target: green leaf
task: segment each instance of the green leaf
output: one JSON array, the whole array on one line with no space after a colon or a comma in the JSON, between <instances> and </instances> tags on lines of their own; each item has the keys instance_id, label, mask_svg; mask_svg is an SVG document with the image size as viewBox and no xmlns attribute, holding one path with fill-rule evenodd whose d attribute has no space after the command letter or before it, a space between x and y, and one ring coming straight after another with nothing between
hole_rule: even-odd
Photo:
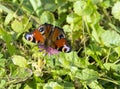
<instances>
[{"instance_id":1,"label":"green leaf","mask_svg":"<svg viewBox=\"0 0 120 89\"><path fill-rule=\"evenodd\" d=\"M120 38L119 40L120 36L117 32L110 30L105 31L103 34L102 32L101 38L105 46L109 46L107 47L114 46L120 46Z\"/></svg>"},{"instance_id":2,"label":"green leaf","mask_svg":"<svg viewBox=\"0 0 120 89\"><path fill-rule=\"evenodd\" d=\"M0 83L0 88L3 89L1 88L5 87L6 81L5 80L1 80Z\"/></svg>"},{"instance_id":3,"label":"green leaf","mask_svg":"<svg viewBox=\"0 0 120 89\"><path fill-rule=\"evenodd\" d=\"M120 69L119 71L120 67L120 64L109 63L105 63L104 65L107 70L110 71L110 70L120 73Z\"/></svg>"},{"instance_id":4,"label":"green leaf","mask_svg":"<svg viewBox=\"0 0 120 89\"><path fill-rule=\"evenodd\" d=\"M25 67L29 64L27 64L27 60L23 57L18 55L13 55L12 58L12 60L14 64L19 66L20 67Z\"/></svg>"},{"instance_id":5,"label":"green leaf","mask_svg":"<svg viewBox=\"0 0 120 89\"><path fill-rule=\"evenodd\" d=\"M104 34L104 29L100 26L97 24L93 24L95 23L91 24L92 32L92 36L93 38L91 39L101 44L103 44L101 38L100 38L102 34L103 32Z\"/></svg>"},{"instance_id":6,"label":"green leaf","mask_svg":"<svg viewBox=\"0 0 120 89\"><path fill-rule=\"evenodd\" d=\"M32 87L27 84L26 84L24 88L25 89L33 89L33 87Z\"/></svg>"},{"instance_id":7,"label":"green leaf","mask_svg":"<svg viewBox=\"0 0 120 89\"><path fill-rule=\"evenodd\" d=\"M69 25L64 25L63 28L65 32L72 32L72 30Z\"/></svg>"},{"instance_id":8,"label":"green leaf","mask_svg":"<svg viewBox=\"0 0 120 89\"><path fill-rule=\"evenodd\" d=\"M119 58L120 56L120 46L119 46L115 48L114 48L118 55Z\"/></svg>"},{"instance_id":9,"label":"green leaf","mask_svg":"<svg viewBox=\"0 0 120 89\"><path fill-rule=\"evenodd\" d=\"M8 13L9 13L13 14L14 12L9 8L3 5L2 4L1 2L0 5L0 10L2 10Z\"/></svg>"},{"instance_id":10,"label":"green leaf","mask_svg":"<svg viewBox=\"0 0 120 89\"><path fill-rule=\"evenodd\" d=\"M0 53L0 58L4 57L2 56L4 55Z\"/></svg>"},{"instance_id":11,"label":"green leaf","mask_svg":"<svg viewBox=\"0 0 120 89\"><path fill-rule=\"evenodd\" d=\"M12 19L13 19L14 15L15 14L9 13L8 14L5 19L5 23L6 25L9 24Z\"/></svg>"},{"instance_id":12,"label":"green leaf","mask_svg":"<svg viewBox=\"0 0 120 89\"><path fill-rule=\"evenodd\" d=\"M4 67L3 68L5 67L6 59L0 57L0 67ZM0 55L2 55L1 53Z\"/></svg>"},{"instance_id":13,"label":"green leaf","mask_svg":"<svg viewBox=\"0 0 120 89\"><path fill-rule=\"evenodd\" d=\"M29 22L29 20L25 15L22 19L20 16L20 20L15 19L12 23L12 26L11 26L13 30L17 33L16 39L24 32L29 30L32 26L32 22Z\"/></svg>"},{"instance_id":14,"label":"green leaf","mask_svg":"<svg viewBox=\"0 0 120 89\"><path fill-rule=\"evenodd\" d=\"M19 33L20 32L21 33L22 32L24 28L22 22L15 19L12 23L12 28L14 31Z\"/></svg>"},{"instance_id":15,"label":"green leaf","mask_svg":"<svg viewBox=\"0 0 120 89\"><path fill-rule=\"evenodd\" d=\"M69 82L65 82L64 85L64 89L75 89L73 83Z\"/></svg>"},{"instance_id":16,"label":"green leaf","mask_svg":"<svg viewBox=\"0 0 120 89\"><path fill-rule=\"evenodd\" d=\"M22 82L26 80L31 77L32 73L33 74L31 70L27 68L21 67L19 67L13 66L13 69L11 70L11 74L10 78L15 80L12 82L17 83ZM14 67L15 67L15 68L14 69Z\"/></svg>"},{"instance_id":17,"label":"green leaf","mask_svg":"<svg viewBox=\"0 0 120 89\"><path fill-rule=\"evenodd\" d=\"M24 29L21 30L21 32L24 32L29 30L32 26L32 22L30 22L28 17L24 16L25 17L21 19L21 22L24 28Z\"/></svg>"},{"instance_id":18,"label":"green leaf","mask_svg":"<svg viewBox=\"0 0 120 89\"><path fill-rule=\"evenodd\" d=\"M30 0L26 2L26 0L22 0L20 2L23 4L21 6L22 10L23 10L27 12L27 14L31 15L31 13L32 15L34 10L30 2ZM35 1L36 0L34 0L34 1Z\"/></svg>"},{"instance_id":19,"label":"green leaf","mask_svg":"<svg viewBox=\"0 0 120 89\"><path fill-rule=\"evenodd\" d=\"M120 33L120 28L111 23L109 23L109 26L113 29L119 33Z\"/></svg>"},{"instance_id":20,"label":"green leaf","mask_svg":"<svg viewBox=\"0 0 120 89\"><path fill-rule=\"evenodd\" d=\"M11 55L15 54L16 53L16 49L14 45L11 43L11 44L7 42L6 41L7 45L8 51L10 54Z\"/></svg>"},{"instance_id":21,"label":"green leaf","mask_svg":"<svg viewBox=\"0 0 120 89\"><path fill-rule=\"evenodd\" d=\"M104 89L104 87L97 81L95 80L91 82L87 85L92 89Z\"/></svg>"},{"instance_id":22,"label":"green leaf","mask_svg":"<svg viewBox=\"0 0 120 89\"><path fill-rule=\"evenodd\" d=\"M120 20L120 1L119 1L117 2L116 2L112 8L112 13L114 17L115 18L119 20Z\"/></svg>"},{"instance_id":23,"label":"green leaf","mask_svg":"<svg viewBox=\"0 0 120 89\"><path fill-rule=\"evenodd\" d=\"M77 56L77 52L70 52L70 53L67 53L67 54L61 53L59 55L60 56L60 59L58 59L58 60L61 66L63 66L64 68L68 68L69 69L71 68L72 65L76 64L76 65L79 65L79 57ZM77 64L76 63L77 63Z\"/></svg>"},{"instance_id":24,"label":"green leaf","mask_svg":"<svg viewBox=\"0 0 120 89\"><path fill-rule=\"evenodd\" d=\"M102 0L104 1L100 0L103 2L101 4L103 8L107 9L108 8L111 6L111 1L109 0ZM95 0L95 1L96 1L97 0Z\"/></svg>"},{"instance_id":25,"label":"green leaf","mask_svg":"<svg viewBox=\"0 0 120 89\"><path fill-rule=\"evenodd\" d=\"M32 6L35 12L41 5L41 1L39 0L29 0L32 5Z\"/></svg>"},{"instance_id":26,"label":"green leaf","mask_svg":"<svg viewBox=\"0 0 120 89\"><path fill-rule=\"evenodd\" d=\"M67 23L69 23L70 24L75 23L81 20L80 16L76 15L78 14L72 13L68 15L67 18Z\"/></svg>"},{"instance_id":27,"label":"green leaf","mask_svg":"<svg viewBox=\"0 0 120 89\"><path fill-rule=\"evenodd\" d=\"M86 69L81 70L83 71L79 71L77 72L75 77L79 78L80 79L89 83L90 82L94 80L96 80L100 77L99 76L98 72L91 69L86 68Z\"/></svg>"},{"instance_id":28,"label":"green leaf","mask_svg":"<svg viewBox=\"0 0 120 89\"><path fill-rule=\"evenodd\" d=\"M111 63L104 63L104 66L109 72L114 65L115 67L115 64Z\"/></svg>"},{"instance_id":29,"label":"green leaf","mask_svg":"<svg viewBox=\"0 0 120 89\"><path fill-rule=\"evenodd\" d=\"M53 14L50 12L46 11L44 12L43 12L40 18L40 22L43 23L52 23L50 24L54 23L55 19Z\"/></svg>"},{"instance_id":30,"label":"green leaf","mask_svg":"<svg viewBox=\"0 0 120 89\"><path fill-rule=\"evenodd\" d=\"M93 11L95 12L90 15L87 15L85 20L89 23L93 25L94 25L98 24L102 16L95 10Z\"/></svg>"},{"instance_id":31,"label":"green leaf","mask_svg":"<svg viewBox=\"0 0 120 89\"><path fill-rule=\"evenodd\" d=\"M16 51L16 50L14 46L14 44L13 46L11 40L12 42L12 36L6 31L5 30L5 29L0 28L0 33L1 37L6 43L7 49L8 47L8 51L12 56Z\"/></svg>"},{"instance_id":32,"label":"green leaf","mask_svg":"<svg viewBox=\"0 0 120 89\"><path fill-rule=\"evenodd\" d=\"M92 29L92 36L94 37L94 41L95 40L99 43L101 43L101 39L100 38L102 34L104 31L104 30L101 26L97 25L91 25Z\"/></svg>"},{"instance_id":33,"label":"green leaf","mask_svg":"<svg viewBox=\"0 0 120 89\"><path fill-rule=\"evenodd\" d=\"M0 71L0 76L1 78L0 79L6 75L6 71L4 66L3 68L1 67L0 69L1 73Z\"/></svg>"},{"instance_id":34,"label":"green leaf","mask_svg":"<svg viewBox=\"0 0 120 89\"><path fill-rule=\"evenodd\" d=\"M104 0L91 0L94 4L98 4L102 2Z\"/></svg>"},{"instance_id":35,"label":"green leaf","mask_svg":"<svg viewBox=\"0 0 120 89\"><path fill-rule=\"evenodd\" d=\"M4 40L6 42L10 42L12 39L11 35L9 34L8 33L6 30L0 27L0 38Z\"/></svg>"},{"instance_id":36,"label":"green leaf","mask_svg":"<svg viewBox=\"0 0 120 89\"><path fill-rule=\"evenodd\" d=\"M54 12L57 8L57 6L55 2L55 0L41 0L42 4L42 6L46 11L50 11Z\"/></svg>"},{"instance_id":37,"label":"green leaf","mask_svg":"<svg viewBox=\"0 0 120 89\"><path fill-rule=\"evenodd\" d=\"M74 4L73 8L74 8L75 13L81 16L83 15L83 11L85 10L86 6L86 2L82 0L78 1L77 0Z\"/></svg>"},{"instance_id":38,"label":"green leaf","mask_svg":"<svg viewBox=\"0 0 120 89\"><path fill-rule=\"evenodd\" d=\"M50 82L46 84L45 85L43 88L44 89L64 89L61 85L56 82Z\"/></svg>"},{"instance_id":39,"label":"green leaf","mask_svg":"<svg viewBox=\"0 0 120 89\"><path fill-rule=\"evenodd\" d=\"M68 3L67 2L67 0L55 0L55 2L59 7L64 6L64 4Z\"/></svg>"}]
</instances>

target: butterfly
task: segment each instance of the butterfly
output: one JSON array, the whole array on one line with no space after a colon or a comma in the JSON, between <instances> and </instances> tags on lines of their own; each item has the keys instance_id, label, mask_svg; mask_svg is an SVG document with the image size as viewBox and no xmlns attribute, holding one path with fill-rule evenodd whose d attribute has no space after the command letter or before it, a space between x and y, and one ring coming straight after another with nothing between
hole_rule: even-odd
<instances>
[{"instance_id":1,"label":"butterfly","mask_svg":"<svg viewBox=\"0 0 120 89\"><path fill-rule=\"evenodd\" d=\"M67 41L65 37L65 33L64 33L63 29L56 26L54 26L50 24L45 23L45 24L40 25L39 27L34 30L30 32L27 32L25 35L25 39L32 42L42 45L44 45L45 49L46 48L50 47L59 51L66 52L70 52L71 51L71 47L67 45Z\"/></svg>"}]
</instances>

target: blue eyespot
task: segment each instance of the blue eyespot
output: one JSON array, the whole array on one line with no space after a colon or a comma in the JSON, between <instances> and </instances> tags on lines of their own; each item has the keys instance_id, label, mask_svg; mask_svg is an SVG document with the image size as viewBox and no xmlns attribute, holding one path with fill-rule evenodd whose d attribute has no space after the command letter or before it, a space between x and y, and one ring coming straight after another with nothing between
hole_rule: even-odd
<instances>
[{"instance_id":1,"label":"blue eyespot","mask_svg":"<svg viewBox=\"0 0 120 89\"><path fill-rule=\"evenodd\" d=\"M58 39L66 38L65 37L65 35L64 34L60 34L58 37Z\"/></svg>"},{"instance_id":2,"label":"blue eyespot","mask_svg":"<svg viewBox=\"0 0 120 89\"><path fill-rule=\"evenodd\" d=\"M65 45L64 45L62 49L62 52L67 52L67 53L71 51L71 48L69 46Z\"/></svg>"},{"instance_id":3,"label":"blue eyespot","mask_svg":"<svg viewBox=\"0 0 120 89\"><path fill-rule=\"evenodd\" d=\"M44 34L45 32L45 30L43 26L41 26L37 29L42 33L40 34Z\"/></svg>"},{"instance_id":4,"label":"blue eyespot","mask_svg":"<svg viewBox=\"0 0 120 89\"><path fill-rule=\"evenodd\" d=\"M33 41L33 35L29 33L28 33L26 34L25 35L25 39L29 41Z\"/></svg>"}]
</instances>

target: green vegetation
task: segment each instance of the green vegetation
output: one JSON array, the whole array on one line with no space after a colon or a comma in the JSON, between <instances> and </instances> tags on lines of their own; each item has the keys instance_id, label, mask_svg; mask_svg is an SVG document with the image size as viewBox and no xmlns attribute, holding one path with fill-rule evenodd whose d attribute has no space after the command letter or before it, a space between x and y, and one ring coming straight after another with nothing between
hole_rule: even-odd
<instances>
[{"instance_id":1,"label":"green vegetation","mask_svg":"<svg viewBox=\"0 0 120 89\"><path fill-rule=\"evenodd\" d=\"M120 89L120 30L120 0L0 0L0 89ZM45 52L39 52L39 49L37 45L30 42L27 42L24 38L24 33L34 29L43 23L47 23L52 24L64 29L67 38L73 50L69 53L61 53L49 56L50 55L45 56Z\"/></svg>"}]
</instances>

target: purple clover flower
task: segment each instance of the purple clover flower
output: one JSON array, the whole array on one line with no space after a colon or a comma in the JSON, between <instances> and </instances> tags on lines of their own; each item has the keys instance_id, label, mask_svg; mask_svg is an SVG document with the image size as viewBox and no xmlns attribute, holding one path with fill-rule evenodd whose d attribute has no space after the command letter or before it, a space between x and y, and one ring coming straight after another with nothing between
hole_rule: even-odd
<instances>
[{"instance_id":1,"label":"purple clover flower","mask_svg":"<svg viewBox=\"0 0 120 89\"><path fill-rule=\"evenodd\" d=\"M54 54L58 54L59 52L59 51L51 47L47 47L47 48L43 45L42 45L37 46L41 49L40 52L44 50L46 51L46 52L49 56Z\"/></svg>"}]
</instances>

